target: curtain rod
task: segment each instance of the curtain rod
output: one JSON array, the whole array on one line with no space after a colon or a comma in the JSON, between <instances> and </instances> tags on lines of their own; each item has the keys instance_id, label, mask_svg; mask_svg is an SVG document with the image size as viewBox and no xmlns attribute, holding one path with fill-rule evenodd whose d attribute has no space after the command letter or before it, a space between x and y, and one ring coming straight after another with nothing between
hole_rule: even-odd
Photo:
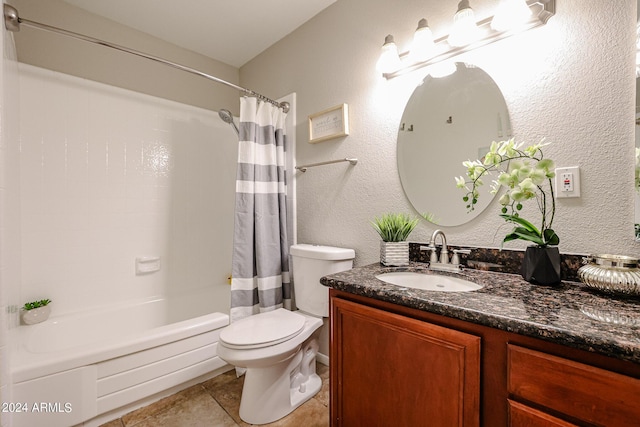
<instances>
[{"instance_id":1,"label":"curtain rod","mask_svg":"<svg viewBox=\"0 0 640 427\"><path fill-rule=\"evenodd\" d=\"M270 103L282 109L285 113L288 112L290 107L288 102L284 102L280 103L253 91L200 71L183 65L179 64L154 56L119 45L88 36L19 17L17 9L8 4L4 4L4 19L6 29L13 32L19 32L21 24L32 27L56 33L103 46L134 55L154 61L184 71L203 77L236 89L248 95Z\"/></svg>"}]
</instances>

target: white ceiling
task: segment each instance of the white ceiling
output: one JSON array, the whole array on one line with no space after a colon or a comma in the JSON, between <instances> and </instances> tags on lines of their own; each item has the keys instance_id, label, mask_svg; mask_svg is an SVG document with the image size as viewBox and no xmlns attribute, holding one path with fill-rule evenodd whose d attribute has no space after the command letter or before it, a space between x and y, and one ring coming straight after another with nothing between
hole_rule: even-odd
<instances>
[{"instance_id":1,"label":"white ceiling","mask_svg":"<svg viewBox=\"0 0 640 427\"><path fill-rule=\"evenodd\" d=\"M65 2L185 48L199 53L236 67L240 67L320 12L337 0L146 0L64 0Z\"/></svg>"}]
</instances>

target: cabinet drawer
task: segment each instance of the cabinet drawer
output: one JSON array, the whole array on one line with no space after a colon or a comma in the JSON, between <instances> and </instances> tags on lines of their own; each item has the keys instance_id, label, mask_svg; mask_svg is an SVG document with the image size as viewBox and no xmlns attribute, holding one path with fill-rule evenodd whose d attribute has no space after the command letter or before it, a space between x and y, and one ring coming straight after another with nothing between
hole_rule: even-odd
<instances>
[{"instance_id":1,"label":"cabinet drawer","mask_svg":"<svg viewBox=\"0 0 640 427\"><path fill-rule=\"evenodd\" d=\"M576 427L574 424L561 420L550 415L514 401L508 399L509 409L509 427Z\"/></svg>"},{"instance_id":2,"label":"cabinet drawer","mask_svg":"<svg viewBox=\"0 0 640 427\"><path fill-rule=\"evenodd\" d=\"M605 426L626 426L637 425L640 415L640 409L637 403L640 399L640 380L555 356L508 344L508 391L511 397L523 399L587 422Z\"/></svg>"}]
</instances>

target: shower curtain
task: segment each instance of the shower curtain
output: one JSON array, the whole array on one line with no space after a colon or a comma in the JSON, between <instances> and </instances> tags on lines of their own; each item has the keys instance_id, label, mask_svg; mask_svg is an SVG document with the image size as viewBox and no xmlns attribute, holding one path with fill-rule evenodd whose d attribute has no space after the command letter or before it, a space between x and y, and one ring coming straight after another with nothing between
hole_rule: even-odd
<instances>
[{"instance_id":1,"label":"shower curtain","mask_svg":"<svg viewBox=\"0 0 640 427\"><path fill-rule=\"evenodd\" d=\"M291 309L292 300L289 267L289 239L287 235L287 222L285 168L285 123L286 115L280 108L252 97L241 97L240 102L240 124L233 252L232 263L231 305L230 317L232 322L248 316L282 307Z\"/></svg>"}]
</instances>

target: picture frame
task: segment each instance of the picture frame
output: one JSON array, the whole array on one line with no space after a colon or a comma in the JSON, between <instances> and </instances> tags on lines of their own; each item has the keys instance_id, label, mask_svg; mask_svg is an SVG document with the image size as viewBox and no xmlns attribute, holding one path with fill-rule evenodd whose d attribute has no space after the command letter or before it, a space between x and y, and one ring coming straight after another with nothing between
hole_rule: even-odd
<instances>
[{"instance_id":1,"label":"picture frame","mask_svg":"<svg viewBox=\"0 0 640 427\"><path fill-rule=\"evenodd\" d=\"M344 103L308 116L309 124L309 143L316 143L349 135L348 112L348 105Z\"/></svg>"}]
</instances>

